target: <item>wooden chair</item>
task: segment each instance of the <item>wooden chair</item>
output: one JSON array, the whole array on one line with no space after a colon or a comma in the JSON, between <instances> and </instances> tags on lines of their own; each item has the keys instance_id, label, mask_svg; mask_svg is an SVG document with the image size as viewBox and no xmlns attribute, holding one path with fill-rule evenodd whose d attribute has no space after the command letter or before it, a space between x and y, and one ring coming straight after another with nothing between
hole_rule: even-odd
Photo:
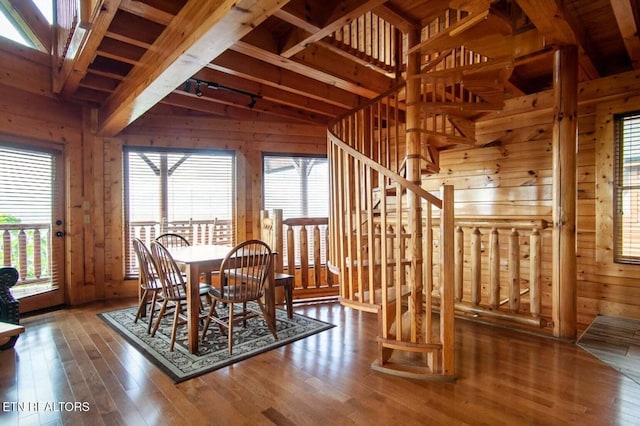
<instances>
[{"instance_id":1,"label":"wooden chair","mask_svg":"<svg viewBox=\"0 0 640 426\"><path fill-rule=\"evenodd\" d=\"M151 252L157 268L159 279L162 289L161 293L162 299L162 303L158 318L151 334L155 336L161 320L166 310L171 304L175 309L171 335L170 352L174 349L178 326L187 322L186 316L187 308L186 278L166 247L154 240L151 244ZM200 284L200 296L206 295L210 292L211 286L204 284Z\"/></svg>"},{"instance_id":2,"label":"wooden chair","mask_svg":"<svg viewBox=\"0 0 640 426\"><path fill-rule=\"evenodd\" d=\"M182 247L191 246L190 242L183 236L179 234L173 233L166 233L157 237L155 240L156 241L162 244L165 248ZM202 277L206 284L211 284L211 272L203 272ZM206 296L206 300L207 304L211 301L207 292Z\"/></svg>"},{"instance_id":3,"label":"wooden chair","mask_svg":"<svg viewBox=\"0 0 640 426\"><path fill-rule=\"evenodd\" d=\"M266 310L262 299L264 295L264 287L270 271L272 256L271 250L267 244L259 240L248 240L232 248L222 262L219 275L220 279L218 284L212 287L210 294L213 300L205 320L202 335L202 341L205 337L211 320L213 320L223 332L227 330L228 340L228 351L231 356L233 345L233 325L241 321L245 327L248 319L261 315L265 320L273 336L277 339L276 329L266 319ZM221 317L216 309L217 301L227 304L228 313ZM255 302L259 308L260 312L248 308L248 302ZM242 309L238 311L234 310L236 304L241 305Z\"/></svg>"},{"instance_id":4,"label":"wooden chair","mask_svg":"<svg viewBox=\"0 0 640 426\"><path fill-rule=\"evenodd\" d=\"M190 246L190 242L186 238L179 234L171 233L166 233L157 237L154 241L160 242L163 246L168 248L175 247Z\"/></svg>"},{"instance_id":5,"label":"wooden chair","mask_svg":"<svg viewBox=\"0 0 640 426\"><path fill-rule=\"evenodd\" d=\"M140 299L134 323L138 321L141 316L146 313L146 309L149 295L151 294L151 308L149 314L147 332L150 334L156 306L159 302L158 296L162 288L158 276L155 263L149 250L142 240L138 238L133 238L132 242L135 253L138 260L139 270L139 283L141 291Z\"/></svg>"},{"instance_id":6,"label":"wooden chair","mask_svg":"<svg viewBox=\"0 0 640 426\"><path fill-rule=\"evenodd\" d=\"M274 277L274 288L282 287L284 291L286 309L288 318L291 319L293 316L293 292L295 285L295 275L283 273L282 250L283 245L282 240L282 210L277 209L272 212L271 218L266 211L261 211L261 240L267 243L272 251L277 257L274 263L275 276Z\"/></svg>"},{"instance_id":7,"label":"wooden chair","mask_svg":"<svg viewBox=\"0 0 640 426\"><path fill-rule=\"evenodd\" d=\"M287 312L287 317L292 320L293 316L293 291L295 284L295 277L292 275L280 272L275 272L274 277L274 288L282 287L284 291L285 300L285 304Z\"/></svg>"}]
</instances>

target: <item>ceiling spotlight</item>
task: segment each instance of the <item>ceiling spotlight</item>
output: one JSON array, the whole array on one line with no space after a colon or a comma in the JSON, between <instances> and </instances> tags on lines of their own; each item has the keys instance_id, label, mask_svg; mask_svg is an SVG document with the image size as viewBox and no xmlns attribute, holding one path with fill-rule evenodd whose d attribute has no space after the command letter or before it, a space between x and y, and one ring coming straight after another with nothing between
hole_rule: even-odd
<instances>
[{"instance_id":1,"label":"ceiling spotlight","mask_svg":"<svg viewBox=\"0 0 640 426\"><path fill-rule=\"evenodd\" d=\"M197 86L196 87L195 93L197 97L202 97L203 93L200 88L199 85Z\"/></svg>"}]
</instances>

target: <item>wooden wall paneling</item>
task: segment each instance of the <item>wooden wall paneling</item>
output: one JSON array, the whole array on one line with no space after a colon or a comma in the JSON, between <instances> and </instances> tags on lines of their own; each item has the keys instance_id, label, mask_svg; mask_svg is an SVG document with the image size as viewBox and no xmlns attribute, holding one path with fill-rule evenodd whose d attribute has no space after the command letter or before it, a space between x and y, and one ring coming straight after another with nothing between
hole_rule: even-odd
<instances>
[{"instance_id":1,"label":"wooden wall paneling","mask_svg":"<svg viewBox=\"0 0 640 426\"><path fill-rule=\"evenodd\" d=\"M597 232L596 246L597 246L596 260L598 264L607 266L613 264L613 207L614 161L614 114L640 109L640 96L631 96L625 98L604 103L598 106L596 118L597 139L596 160L597 192L598 202L596 206ZM622 264L621 269L637 270L637 267L626 267Z\"/></svg>"},{"instance_id":2,"label":"wooden wall paneling","mask_svg":"<svg viewBox=\"0 0 640 426\"><path fill-rule=\"evenodd\" d=\"M145 134L153 128L180 129L183 131L188 130L200 130L213 131L217 130L246 133L269 134L326 137L326 127L317 125L311 125L288 122L283 121L279 122L264 122L254 121L250 122L244 121L224 119L213 119L207 116L181 116L150 113L141 118L125 130L123 134L144 132Z\"/></svg>"},{"instance_id":3,"label":"wooden wall paneling","mask_svg":"<svg viewBox=\"0 0 640 426\"><path fill-rule=\"evenodd\" d=\"M30 93L52 97L50 59L48 55L25 47L19 48L6 46L12 42L0 40L0 63L2 63L2 72L0 75L0 83L22 90L27 93Z\"/></svg>"},{"instance_id":4,"label":"wooden wall paneling","mask_svg":"<svg viewBox=\"0 0 640 426\"><path fill-rule=\"evenodd\" d=\"M260 238L261 233L260 224L260 212L263 208L263 192L262 183L263 167L262 154L253 143L247 143L250 147L247 157L247 162L250 183L249 181L246 191L246 201L247 203L245 208L248 213L246 221L246 238Z\"/></svg>"},{"instance_id":5,"label":"wooden wall paneling","mask_svg":"<svg viewBox=\"0 0 640 426\"><path fill-rule=\"evenodd\" d=\"M106 261L105 254L105 194L106 184L104 170L106 164L104 155L105 153L104 138L99 137L92 135L92 143L90 149L92 153L92 161L91 166L93 175L93 179L88 186L88 190L93 192L93 202L90 206L90 223L92 226L93 237L94 267L94 284L96 287L96 298L101 299L105 299L105 265ZM92 127L96 119L95 115L91 115L89 123Z\"/></svg>"},{"instance_id":6,"label":"wooden wall paneling","mask_svg":"<svg viewBox=\"0 0 640 426\"><path fill-rule=\"evenodd\" d=\"M66 191L67 195L66 204L66 225L65 238L66 260L66 282L67 286L66 297L66 302L72 305L85 302L85 286L84 241L83 243L84 229L83 219L84 213L82 206L83 202L83 152L81 136L76 144L67 150L66 166Z\"/></svg>"},{"instance_id":7,"label":"wooden wall paneling","mask_svg":"<svg viewBox=\"0 0 640 426\"><path fill-rule=\"evenodd\" d=\"M105 204L104 208L105 214L105 294L105 298L120 297L130 297L138 294L138 280L124 280L124 239L123 232L124 228L123 177L123 142L121 138L105 139L105 163L104 167L105 185Z\"/></svg>"},{"instance_id":8,"label":"wooden wall paneling","mask_svg":"<svg viewBox=\"0 0 640 426\"><path fill-rule=\"evenodd\" d=\"M79 197L82 223L82 233L84 269L84 276L82 284L82 301L94 300L97 298L95 269L96 265L95 238L97 232L102 232L95 229L97 225L91 222L98 216L94 213L96 197L94 182L100 179L99 190L101 195L103 182L100 176L94 173L95 163L102 160L102 156L94 151L97 137L91 134L92 120L90 109L86 106L83 110L82 125L82 152L81 173L81 193ZM102 164L99 169L102 170Z\"/></svg>"},{"instance_id":9,"label":"wooden wall paneling","mask_svg":"<svg viewBox=\"0 0 640 426\"><path fill-rule=\"evenodd\" d=\"M503 112L489 114L477 124L477 137L484 143L500 141L500 145L446 151L441 154L442 173L424 181L425 188L431 191L443 183L455 185L457 202L462 197L479 200L455 206L457 216L465 214L471 215L492 212L504 215L537 215L550 219L552 201L542 198L533 205L529 201L491 200L482 201L473 191L494 187L515 190L518 185L534 187L549 185L552 172L550 145L553 94L549 91L507 100ZM611 158L611 150L602 150L603 132L608 132L605 126L613 126L609 117L603 117L602 112L617 107L620 111L640 109L637 84L638 72L632 72L579 85L578 152L576 160L578 197L576 213L577 241L577 279L580 286L578 320L582 328L599 312L619 313L640 318L640 309L631 302L626 304L614 295L621 291L615 277L630 276L630 286L634 285L640 277L640 270L637 266L594 263L592 255L595 249L595 235L611 239L611 228L602 225L603 219L611 218L611 180L600 172L600 165ZM542 304L549 306L551 253L547 238L543 237ZM583 292L592 282L599 286L600 295L607 303L589 299L597 293L593 291ZM529 158L528 164L514 162L514 156ZM482 265L483 282L488 282L486 265ZM598 259L603 253L610 253L600 242ZM535 117L533 125L522 125L528 118ZM504 151L519 153L501 158ZM598 103L599 98L608 102ZM489 291L483 287L483 294Z\"/></svg>"},{"instance_id":10,"label":"wooden wall paneling","mask_svg":"<svg viewBox=\"0 0 640 426\"><path fill-rule=\"evenodd\" d=\"M235 197L234 201L235 205L236 222L236 240L239 242L247 239L252 227L251 219L252 215L247 209L251 204L252 195L251 176L251 153L247 142L244 142L236 153L236 180ZM256 209L258 214L260 209Z\"/></svg>"}]
</instances>

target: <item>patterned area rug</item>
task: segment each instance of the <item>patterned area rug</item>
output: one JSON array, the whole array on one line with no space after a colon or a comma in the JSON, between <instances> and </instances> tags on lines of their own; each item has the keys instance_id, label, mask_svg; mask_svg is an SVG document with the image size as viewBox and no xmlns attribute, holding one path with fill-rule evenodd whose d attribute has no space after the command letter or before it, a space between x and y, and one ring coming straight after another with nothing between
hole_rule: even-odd
<instances>
[{"instance_id":1,"label":"patterned area rug","mask_svg":"<svg viewBox=\"0 0 640 426\"><path fill-rule=\"evenodd\" d=\"M577 345L639 384L640 384L640 320L606 316L597 316L577 341Z\"/></svg>"},{"instance_id":2,"label":"patterned area rug","mask_svg":"<svg viewBox=\"0 0 640 426\"><path fill-rule=\"evenodd\" d=\"M155 336L151 337L147 332L147 323L145 318L134 323L136 307L124 309L97 314L102 319L177 383L193 378L205 373L218 369L270 350L334 327L334 325L294 313L293 318L288 320L286 311L276 309L276 327L278 340L274 339L265 322L260 318L253 318L248 321L246 329L240 324L234 326L234 335L233 356L228 355L227 338L213 322L209 327L205 341L199 343L199 354L191 354L186 347L186 326L179 326L174 352L169 352L172 315L165 316ZM223 314L222 310L218 309L219 313Z\"/></svg>"}]
</instances>

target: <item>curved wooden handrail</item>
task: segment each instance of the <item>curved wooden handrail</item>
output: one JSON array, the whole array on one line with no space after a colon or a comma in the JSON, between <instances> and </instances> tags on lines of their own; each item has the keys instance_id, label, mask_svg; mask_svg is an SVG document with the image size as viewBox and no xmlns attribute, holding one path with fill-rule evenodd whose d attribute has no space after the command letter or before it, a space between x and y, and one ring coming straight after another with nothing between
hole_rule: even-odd
<instances>
[{"instance_id":1,"label":"curved wooden handrail","mask_svg":"<svg viewBox=\"0 0 640 426\"><path fill-rule=\"evenodd\" d=\"M329 129L329 137L332 143L333 143L345 151L350 155L391 180L412 191L419 196L439 208L442 208L442 201L418 185L406 179L400 175L392 171L376 162L345 143Z\"/></svg>"}]
</instances>

